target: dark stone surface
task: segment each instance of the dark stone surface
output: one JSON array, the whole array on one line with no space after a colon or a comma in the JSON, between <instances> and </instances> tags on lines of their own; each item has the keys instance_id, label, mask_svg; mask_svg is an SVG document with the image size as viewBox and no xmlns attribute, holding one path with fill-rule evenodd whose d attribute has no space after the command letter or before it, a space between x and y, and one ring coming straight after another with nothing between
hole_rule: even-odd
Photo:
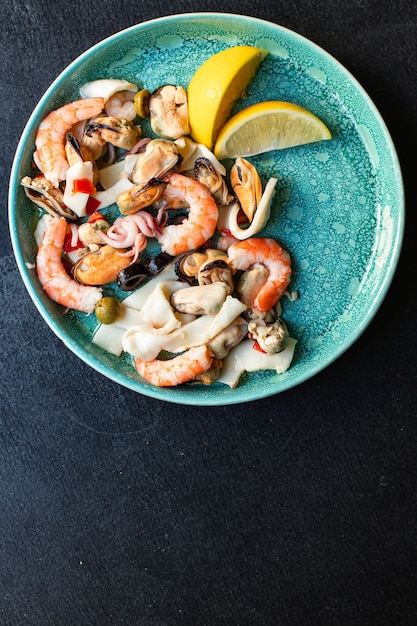
<instances>
[{"instance_id":1,"label":"dark stone surface","mask_svg":"<svg viewBox=\"0 0 417 626\"><path fill-rule=\"evenodd\" d=\"M416 224L417 14L415 2L340 1L220 2L197 3L184 0L166 3L15 0L2 8L0 73L2 136L0 258L1 277L0 350L0 624L40 626L171 625L371 626L417 624L416 447L417 442L416 319ZM404 246L395 280L376 318L355 345L333 365L303 385L277 396L243 406L200 408L173 405L137 395L112 383L85 365L52 334L30 300L17 271L8 234L6 199L10 166L23 125L46 88L66 65L91 45L122 28L164 14L197 10L237 12L270 20L301 33L333 54L362 84L382 114L395 142L403 172L408 209Z\"/></svg>"}]
</instances>

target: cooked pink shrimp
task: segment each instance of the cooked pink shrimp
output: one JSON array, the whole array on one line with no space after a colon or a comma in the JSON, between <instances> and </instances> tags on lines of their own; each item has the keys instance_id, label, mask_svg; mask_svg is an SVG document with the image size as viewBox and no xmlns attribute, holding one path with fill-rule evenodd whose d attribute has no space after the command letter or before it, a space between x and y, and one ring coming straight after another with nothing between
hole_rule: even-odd
<instances>
[{"instance_id":1,"label":"cooked pink shrimp","mask_svg":"<svg viewBox=\"0 0 417 626\"><path fill-rule=\"evenodd\" d=\"M51 112L45 117L39 126L35 141L36 149L34 157L37 164L47 179L57 187L58 183L66 178L66 172L69 166L65 153L65 140L66 134L76 123L98 115L102 110L104 106L104 98L96 98L82 99L67 104Z\"/></svg>"},{"instance_id":2,"label":"cooked pink shrimp","mask_svg":"<svg viewBox=\"0 0 417 626\"><path fill-rule=\"evenodd\" d=\"M199 247L208 241L215 231L218 218L218 209L215 201L208 189L204 185L193 179L180 174L173 173L167 177L168 184L162 197L172 197L183 199L189 207L188 217L180 224L173 224L166 226L162 229L162 234L157 237L163 251L174 256Z\"/></svg>"},{"instance_id":3,"label":"cooked pink shrimp","mask_svg":"<svg viewBox=\"0 0 417 626\"><path fill-rule=\"evenodd\" d=\"M237 270L246 270L255 264L261 264L269 271L265 281L261 286L254 298L252 307L263 312L267 311L274 307L285 291L289 283L291 275L291 261L287 252L274 240L270 238L251 238L237 242L230 246L227 251L228 257L233 268Z\"/></svg>"},{"instance_id":4,"label":"cooked pink shrimp","mask_svg":"<svg viewBox=\"0 0 417 626\"><path fill-rule=\"evenodd\" d=\"M129 121L133 121L137 114L134 107L134 100L135 92L131 91L118 91L109 98L105 104L105 111L108 116L123 118Z\"/></svg>"},{"instance_id":5,"label":"cooked pink shrimp","mask_svg":"<svg viewBox=\"0 0 417 626\"><path fill-rule=\"evenodd\" d=\"M88 313L94 310L95 305L102 296L102 292L100 288L79 284L68 275L63 265L61 257L67 228L67 223L64 217L57 217L49 220L37 253L36 268L39 280L43 289L51 299L68 308Z\"/></svg>"},{"instance_id":6,"label":"cooked pink shrimp","mask_svg":"<svg viewBox=\"0 0 417 626\"><path fill-rule=\"evenodd\" d=\"M154 385L161 387L166 387L175 386L193 380L199 375L205 372L210 368L213 359L213 355L206 345L191 348L187 351L169 360L160 360L156 359L151 361L145 362L138 358L135 359L135 365L138 372L145 380Z\"/></svg>"}]
</instances>

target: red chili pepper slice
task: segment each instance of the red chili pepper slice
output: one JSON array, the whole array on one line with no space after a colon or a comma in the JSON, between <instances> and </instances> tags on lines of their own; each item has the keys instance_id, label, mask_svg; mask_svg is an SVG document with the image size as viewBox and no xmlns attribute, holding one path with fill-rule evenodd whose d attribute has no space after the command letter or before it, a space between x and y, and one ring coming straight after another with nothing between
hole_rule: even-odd
<instances>
[{"instance_id":1,"label":"red chili pepper slice","mask_svg":"<svg viewBox=\"0 0 417 626\"><path fill-rule=\"evenodd\" d=\"M71 231L70 231L66 233L64 240L64 244L63 249L65 253L67 253L78 249L83 247L83 246L79 239L77 237L77 241L74 245L72 242L73 236Z\"/></svg>"},{"instance_id":2,"label":"red chili pepper slice","mask_svg":"<svg viewBox=\"0 0 417 626\"><path fill-rule=\"evenodd\" d=\"M97 210L101 203L101 202L92 196L91 195L88 199L86 206L86 213L89 215L94 214Z\"/></svg>"},{"instance_id":3,"label":"red chili pepper slice","mask_svg":"<svg viewBox=\"0 0 417 626\"><path fill-rule=\"evenodd\" d=\"M92 183L88 178L84 178L80 179L75 179L73 182L73 193L77 193L94 194L96 193L96 189Z\"/></svg>"},{"instance_id":4,"label":"red chili pepper slice","mask_svg":"<svg viewBox=\"0 0 417 626\"><path fill-rule=\"evenodd\" d=\"M93 223L99 220L103 220L106 218L98 211L94 211L94 212L90 214L87 221L90 223Z\"/></svg>"},{"instance_id":5,"label":"red chili pepper slice","mask_svg":"<svg viewBox=\"0 0 417 626\"><path fill-rule=\"evenodd\" d=\"M253 349L266 354L266 351L262 349L258 342L258 341L255 340L253 344Z\"/></svg>"}]
</instances>

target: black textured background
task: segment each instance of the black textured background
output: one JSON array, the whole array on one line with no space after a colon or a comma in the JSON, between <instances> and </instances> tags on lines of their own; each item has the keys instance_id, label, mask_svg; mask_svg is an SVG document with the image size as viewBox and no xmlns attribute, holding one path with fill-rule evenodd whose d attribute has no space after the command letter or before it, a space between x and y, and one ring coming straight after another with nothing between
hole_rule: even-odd
<instances>
[{"instance_id":1,"label":"black textured background","mask_svg":"<svg viewBox=\"0 0 417 626\"><path fill-rule=\"evenodd\" d=\"M417 625L416 474L417 470L416 285L417 4L415 0L275 1L169 2L15 0L2 6L0 25L2 162L0 172L0 293L0 624L40 626L170 625L342 626ZM359 80L382 113L396 145L404 176L407 210L404 247L395 280L377 316L357 343L329 368L297 388L260 402L222 408L182 407L143 397L113 384L76 358L49 330L27 295L13 259L7 224L7 189L11 163L22 128L43 92L66 65L94 43L123 28L153 17L188 11L227 11L263 18L297 31L329 51Z\"/></svg>"}]
</instances>

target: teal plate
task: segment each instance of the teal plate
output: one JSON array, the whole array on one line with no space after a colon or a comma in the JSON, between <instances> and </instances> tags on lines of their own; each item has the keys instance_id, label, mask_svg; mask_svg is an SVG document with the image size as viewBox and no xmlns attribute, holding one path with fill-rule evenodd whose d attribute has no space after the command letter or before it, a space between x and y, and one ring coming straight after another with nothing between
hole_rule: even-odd
<instances>
[{"instance_id":1,"label":"teal plate","mask_svg":"<svg viewBox=\"0 0 417 626\"><path fill-rule=\"evenodd\" d=\"M65 345L89 365L113 381L144 395L171 402L195 405L222 405L252 401L284 391L305 381L322 370L348 349L366 328L380 306L392 280L401 248L404 224L404 201L401 174L394 146L380 114L359 84L336 60L316 45L295 33L271 23L238 15L198 13L165 17L131 27L110 37L94 46L69 65L47 90L28 121L17 150L11 176L9 202L9 220L14 251L22 277L31 297L44 319ZM297 343L292 367L281 376L272 371L244 375L239 386L233 389L218 383L209 386L191 385L168 389L155 388L140 379L128 357L116 358L91 343L96 316L72 312L63 315L63 308L51 301L42 291L33 268L36 252L33 230L36 217L33 204L26 198L19 181L30 172L36 131L42 119L52 110L79 97L79 88L87 81L103 77L118 77L137 83L151 91L165 83L187 85L196 69L210 56L225 48L240 44L259 46L269 51L248 91L247 98L236 103L234 111L260 100L283 100L297 103L317 115L330 129L333 140L260 155L251 159L258 169L264 184L271 175L279 178L270 220L262 234L276 238L291 254L293 266L292 289L300 292L298 301L283 301L283 314Z\"/></svg>"}]
</instances>

